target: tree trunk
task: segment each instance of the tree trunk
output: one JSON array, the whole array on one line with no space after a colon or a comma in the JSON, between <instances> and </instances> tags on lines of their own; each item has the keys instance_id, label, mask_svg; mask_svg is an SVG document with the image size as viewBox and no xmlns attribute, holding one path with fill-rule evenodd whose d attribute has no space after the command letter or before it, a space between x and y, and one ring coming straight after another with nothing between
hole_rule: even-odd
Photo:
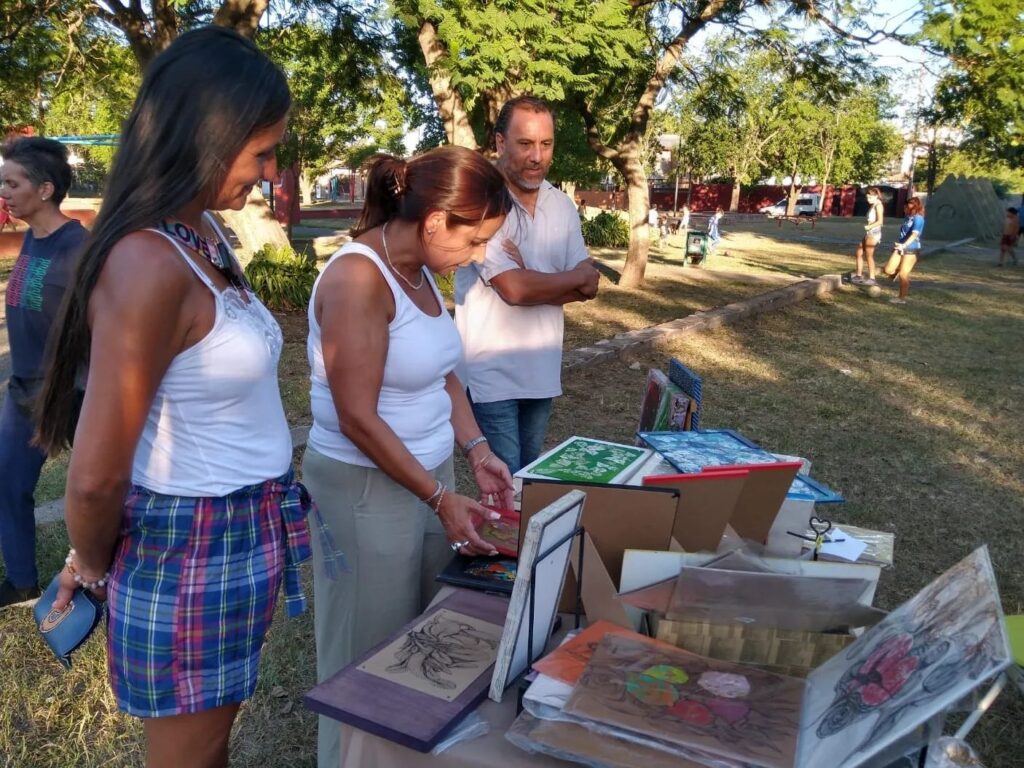
<instances>
[{"instance_id":1,"label":"tree trunk","mask_svg":"<svg viewBox=\"0 0 1024 768\"><path fill-rule=\"evenodd\" d=\"M286 248L291 245L280 224L275 218L261 191L257 185L250 194L244 208L240 211L229 210L221 212L221 216L238 239L241 250L237 255L243 267L250 261L254 253L267 244Z\"/></svg>"},{"instance_id":2,"label":"tree trunk","mask_svg":"<svg viewBox=\"0 0 1024 768\"><path fill-rule=\"evenodd\" d=\"M169 0L150 0L151 17L147 15L141 3L133 0L129 3L111 3L110 11L98 4L95 11L100 18L122 30L142 71L155 56L169 46L178 34L178 4ZM289 242L284 230L274 216L257 185L250 194L243 210L222 212L222 218L237 236L241 247L238 256L244 267L254 252L267 243L288 246ZM252 37L269 0L224 0L214 16L214 23L233 28L245 36Z\"/></svg>"},{"instance_id":3,"label":"tree trunk","mask_svg":"<svg viewBox=\"0 0 1024 768\"><path fill-rule=\"evenodd\" d=\"M741 188L739 181L734 181L732 185L730 200L729 211L734 213L738 211Z\"/></svg>"},{"instance_id":4,"label":"tree trunk","mask_svg":"<svg viewBox=\"0 0 1024 768\"><path fill-rule=\"evenodd\" d=\"M794 214L796 201L798 194L797 184L796 183L798 166L794 163L790 176L791 181L789 185L786 212L786 216L793 216Z\"/></svg>"},{"instance_id":5,"label":"tree trunk","mask_svg":"<svg viewBox=\"0 0 1024 768\"><path fill-rule=\"evenodd\" d=\"M628 201L628 220L630 231L630 241L619 285L623 287L640 287L643 283L649 253L650 237L648 222L648 215L650 204L648 181L640 155L639 144L633 143L621 149L613 164L626 180Z\"/></svg>"},{"instance_id":6,"label":"tree trunk","mask_svg":"<svg viewBox=\"0 0 1024 768\"><path fill-rule=\"evenodd\" d=\"M301 171L299 178L299 185L302 196L302 201L309 205L314 202L313 196L314 186L314 181L307 171Z\"/></svg>"},{"instance_id":7,"label":"tree trunk","mask_svg":"<svg viewBox=\"0 0 1024 768\"><path fill-rule=\"evenodd\" d=\"M269 0L224 0L214 16L213 23L231 28L248 38L252 38L257 30L260 20L269 5Z\"/></svg>"},{"instance_id":8,"label":"tree trunk","mask_svg":"<svg viewBox=\"0 0 1024 768\"><path fill-rule=\"evenodd\" d=\"M446 131L449 143L477 150L478 145L460 95L451 87L451 78L438 63L448 55L437 35L436 29L430 21L423 21L417 37L430 74L429 79L432 92L438 111Z\"/></svg>"}]
</instances>

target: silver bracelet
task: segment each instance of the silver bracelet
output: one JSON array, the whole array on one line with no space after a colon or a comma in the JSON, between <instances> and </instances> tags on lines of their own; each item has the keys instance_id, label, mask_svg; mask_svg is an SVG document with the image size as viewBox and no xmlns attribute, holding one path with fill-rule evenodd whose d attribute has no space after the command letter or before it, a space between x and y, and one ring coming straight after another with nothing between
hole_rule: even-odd
<instances>
[{"instance_id":1,"label":"silver bracelet","mask_svg":"<svg viewBox=\"0 0 1024 768\"><path fill-rule=\"evenodd\" d=\"M463 447L464 455L468 456L470 451L475 447L480 444L488 441L486 437L482 434L468 441Z\"/></svg>"}]
</instances>

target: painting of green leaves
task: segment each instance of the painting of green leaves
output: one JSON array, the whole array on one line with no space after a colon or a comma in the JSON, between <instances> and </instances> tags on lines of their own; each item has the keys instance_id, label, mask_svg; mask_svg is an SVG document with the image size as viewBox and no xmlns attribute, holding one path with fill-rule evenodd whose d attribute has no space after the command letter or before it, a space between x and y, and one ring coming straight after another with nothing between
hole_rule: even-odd
<instances>
[{"instance_id":1,"label":"painting of green leaves","mask_svg":"<svg viewBox=\"0 0 1024 768\"><path fill-rule=\"evenodd\" d=\"M631 446L578 437L573 437L527 468L530 475L546 477L573 482L609 483L616 479L627 479L628 471L649 455L649 451Z\"/></svg>"}]
</instances>

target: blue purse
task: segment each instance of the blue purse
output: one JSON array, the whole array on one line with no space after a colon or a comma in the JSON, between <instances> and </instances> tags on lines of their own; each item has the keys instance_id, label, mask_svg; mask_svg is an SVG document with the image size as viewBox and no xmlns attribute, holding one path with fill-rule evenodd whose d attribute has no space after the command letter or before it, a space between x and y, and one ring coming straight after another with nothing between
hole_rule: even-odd
<instances>
[{"instance_id":1,"label":"blue purse","mask_svg":"<svg viewBox=\"0 0 1024 768\"><path fill-rule=\"evenodd\" d=\"M87 590L83 589L76 590L70 602L62 611L53 610L51 606L57 595L59 587L59 573L40 597L34 609L34 616L40 632L59 662L67 669L71 668L70 655L87 640L103 616L105 606Z\"/></svg>"}]
</instances>

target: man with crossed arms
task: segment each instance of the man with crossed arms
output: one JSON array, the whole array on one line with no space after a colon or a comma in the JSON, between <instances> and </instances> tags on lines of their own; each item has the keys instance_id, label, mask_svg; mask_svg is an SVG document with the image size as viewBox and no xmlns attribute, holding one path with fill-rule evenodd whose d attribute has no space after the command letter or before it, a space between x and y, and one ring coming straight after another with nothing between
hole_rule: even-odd
<instances>
[{"instance_id":1,"label":"man with crossed arms","mask_svg":"<svg viewBox=\"0 0 1024 768\"><path fill-rule=\"evenodd\" d=\"M493 452L507 464L513 473L534 460L542 450L553 398L562 394L560 378L565 304L596 297L599 277L583 242L579 214L572 200L544 179L552 161L554 141L554 116L549 106L533 96L520 96L505 103L494 126L498 167L506 177L515 205L503 226L488 243L484 263L459 269L455 279L456 324L463 340L465 362L459 376L468 389L475 417Z\"/></svg>"}]
</instances>

